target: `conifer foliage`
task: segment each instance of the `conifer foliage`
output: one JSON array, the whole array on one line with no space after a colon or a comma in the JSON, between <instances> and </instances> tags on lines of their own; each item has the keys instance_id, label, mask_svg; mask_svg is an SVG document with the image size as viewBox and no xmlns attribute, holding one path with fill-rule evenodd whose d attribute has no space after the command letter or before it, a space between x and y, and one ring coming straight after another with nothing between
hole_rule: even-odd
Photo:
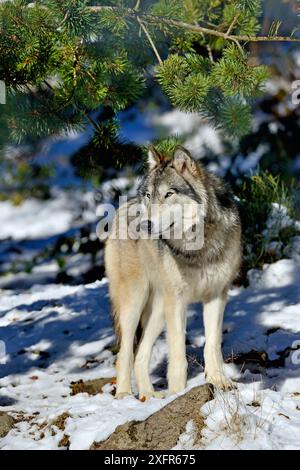
<instances>
[{"instance_id":1,"label":"conifer foliage","mask_svg":"<svg viewBox=\"0 0 300 470\"><path fill-rule=\"evenodd\" d=\"M93 125L96 135L103 136L101 119L93 119L97 109L109 109L112 118L119 112L135 102L146 93L150 78L156 80L173 105L184 111L200 113L229 135L239 137L249 130L251 100L259 94L267 76L267 69L262 65L254 65L249 60L248 43L255 39L260 29L261 2L257 0L133 0L100 1L78 0L38 0L34 2L23 0L8 0L0 4L0 79L5 82L7 89L7 105L1 108L1 126L8 129L4 137L18 143L73 129L80 129L88 121ZM117 137L114 124L112 138Z\"/></svg>"}]
</instances>

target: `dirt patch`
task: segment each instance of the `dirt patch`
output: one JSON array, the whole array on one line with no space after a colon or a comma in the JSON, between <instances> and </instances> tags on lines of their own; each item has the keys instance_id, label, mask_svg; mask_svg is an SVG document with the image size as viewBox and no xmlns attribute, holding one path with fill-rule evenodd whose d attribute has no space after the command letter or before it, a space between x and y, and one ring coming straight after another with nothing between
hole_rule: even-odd
<instances>
[{"instance_id":1,"label":"dirt patch","mask_svg":"<svg viewBox=\"0 0 300 470\"><path fill-rule=\"evenodd\" d=\"M71 382L70 386L71 390L71 395L75 395L79 393L87 393L90 395L95 395L99 393L102 393L102 389L104 385L109 384L114 384L116 380L114 376L109 378L102 378L91 380L86 381L80 380L75 382Z\"/></svg>"},{"instance_id":2,"label":"dirt patch","mask_svg":"<svg viewBox=\"0 0 300 470\"><path fill-rule=\"evenodd\" d=\"M5 412L1 412L0 410L0 436L1 438L6 436L10 430L14 427L15 423L15 421L13 417L9 415Z\"/></svg>"},{"instance_id":3,"label":"dirt patch","mask_svg":"<svg viewBox=\"0 0 300 470\"><path fill-rule=\"evenodd\" d=\"M233 355L225 359L225 363L233 363L242 366L242 369L248 369L253 370L257 368L267 368L269 359L266 351L249 350L250 351Z\"/></svg>"},{"instance_id":4,"label":"dirt patch","mask_svg":"<svg viewBox=\"0 0 300 470\"><path fill-rule=\"evenodd\" d=\"M64 447L69 448L70 444L69 436L65 434L64 434L63 438L59 441L58 446L59 447Z\"/></svg>"},{"instance_id":5,"label":"dirt patch","mask_svg":"<svg viewBox=\"0 0 300 470\"><path fill-rule=\"evenodd\" d=\"M126 450L168 450L173 448L177 443L179 436L185 431L187 422L192 419L196 420L197 433L200 434L204 424L203 418L200 413L200 407L213 398L213 391L211 385L207 384L201 386L195 387L184 395L177 398L163 408L152 415L144 421L139 422L135 421L131 421L117 427L114 433L105 441L93 444L91 450L115 450L119 449Z\"/></svg>"},{"instance_id":6,"label":"dirt patch","mask_svg":"<svg viewBox=\"0 0 300 470\"><path fill-rule=\"evenodd\" d=\"M278 358L270 360L266 351L251 350L247 352L233 355L225 359L225 363L233 363L241 366L242 370L248 369L253 373L260 373L268 368L273 368L284 367L286 359L292 350L291 348L287 348L283 351L277 352Z\"/></svg>"},{"instance_id":7,"label":"dirt patch","mask_svg":"<svg viewBox=\"0 0 300 470\"><path fill-rule=\"evenodd\" d=\"M34 420L35 420L39 413L40 412L36 412L30 415L29 415L24 412L20 411L11 411L12 414L13 412L13 418L15 423L24 422L28 422L28 423Z\"/></svg>"},{"instance_id":8,"label":"dirt patch","mask_svg":"<svg viewBox=\"0 0 300 470\"><path fill-rule=\"evenodd\" d=\"M40 432L40 439L44 439L45 437L46 430L52 435L50 436L54 436L57 434L58 430L64 431L65 429L65 423L66 421L70 416L69 412L65 412L59 415L49 423L45 421L42 423L37 424L38 429ZM61 440L61 441L64 440L65 434ZM68 446L62 445L66 448Z\"/></svg>"},{"instance_id":9,"label":"dirt patch","mask_svg":"<svg viewBox=\"0 0 300 470\"><path fill-rule=\"evenodd\" d=\"M65 412L63 413L54 419L51 423L52 426L56 426L57 428L61 430L65 430L65 422L68 417L70 417L70 416L68 412Z\"/></svg>"}]
</instances>

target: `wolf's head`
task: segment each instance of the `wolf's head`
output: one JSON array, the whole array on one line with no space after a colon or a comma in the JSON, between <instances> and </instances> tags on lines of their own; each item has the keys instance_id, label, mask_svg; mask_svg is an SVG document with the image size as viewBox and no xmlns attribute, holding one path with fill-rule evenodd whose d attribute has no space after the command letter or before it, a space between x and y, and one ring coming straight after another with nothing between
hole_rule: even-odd
<instances>
[{"instance_id":1,"label":"wolf's head","mask_svg":"<svg viewBox=\"0 0 300 470\"><path fill-rule=\"evenodd\" d=\"M176 147L172 158L168 158L158 152L155 148L151 146L148 153L148 171L141 184L138 191L139 199L142 209L142 213L140 226L142 231L150 233L154 235L161 235L168 231L176 229L184 233L199 222L199 216L205 217L207 204L207 195L205 187L205 173L202 167L191 156L187 149L181 146Z\"/></svg>"}]
</instances>

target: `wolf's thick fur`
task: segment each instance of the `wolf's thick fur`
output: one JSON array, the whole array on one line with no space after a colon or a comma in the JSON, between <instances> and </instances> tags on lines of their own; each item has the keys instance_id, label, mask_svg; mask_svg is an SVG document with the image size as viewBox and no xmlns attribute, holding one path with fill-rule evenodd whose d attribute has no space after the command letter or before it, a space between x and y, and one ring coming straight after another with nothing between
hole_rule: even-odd
<instances>
[{"instance_id":1,"label":"wolf's thick fur","mask_svg":"<svg viewBox=\"0 0 300 470\"><path fill-rule=\"evenodd\" d=\"M222 389L230 388L232 384L223 371L223 361L221 349L223 316L228 289L239 269L241 254L241 233L238 212L229 188L220 179L206 171L201 164L192 159L188 151L178 145L172 159L166 159L153 148L149 149L149 169L139 189L138 197L119 209L119 216L127 215L130 205L138 201L144 205L147 213L147 205L154 202L158 205L179 203L200 205L204 215L204 246L196 250L187 250L184 240L172 239L114 239L110 236L106 243L105 256L106 269L117 334L120 339L120 347L117 360L117 397L131 393L131 377L133 365L140 396L150 397L155 395L149 376L149 365L153 344L166 325L169 354L168 377L168 393L177 393L186 387L187 365L185 349L186 321L186 309L189 302L202 301L206 342L204 350L205 372L207 381ZM133 347L136 330L139 322L142 326L142 335L135 357ZM113 223L117 226L117 217Z\"/></svg>"}]
</instances>

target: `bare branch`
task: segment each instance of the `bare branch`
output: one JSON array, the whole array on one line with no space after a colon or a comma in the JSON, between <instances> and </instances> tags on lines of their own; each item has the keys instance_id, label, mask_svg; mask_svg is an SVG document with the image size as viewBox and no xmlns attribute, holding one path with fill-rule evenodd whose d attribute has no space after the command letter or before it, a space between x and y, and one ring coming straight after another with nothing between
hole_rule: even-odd
<instances>
[{"instance_id":1,"label":"bare branch","mask_svg":"<svg viewBox=\"0 0 300 470\"><path fill-rule=\"evenodd\" d=\"M138 11L140 7L140 0L137 0L136 3L135 8L134 6L134 10Z\"/></svg>"},{"instance_id":2,"label":"bare branch","mask_svg":"<svg viewBox=\"0 0 300 470\"><path fill-rule=\"evenodd\" d=\"M238 19L239 15L235 15L235 16L226 33L227 36L230 35L230 34L234 27Z\"/></svg>"},{"instance_id":3,"label":"bare branch","mask_svg":"<svg viewBox=\"0 0 300 470\"><path fill-rule=\"evenodd\" d=\"M137 17L137 21L138 21L148 40L153 50L160 65L164 64L153 41L149 33L144 24L139 17Z\"/></svg>"},{"instance_id":4,"label":"bare branch","mask_svg":"<svg viewBox=\"0 0 300 470\"><path fill-rule=\"evenodd\" d=\"M214 60L212 50L209 44L206 46L207 52L208 50L208 55L211 62L212 63L214 63Z\"/></svg>"}]
</instances>

